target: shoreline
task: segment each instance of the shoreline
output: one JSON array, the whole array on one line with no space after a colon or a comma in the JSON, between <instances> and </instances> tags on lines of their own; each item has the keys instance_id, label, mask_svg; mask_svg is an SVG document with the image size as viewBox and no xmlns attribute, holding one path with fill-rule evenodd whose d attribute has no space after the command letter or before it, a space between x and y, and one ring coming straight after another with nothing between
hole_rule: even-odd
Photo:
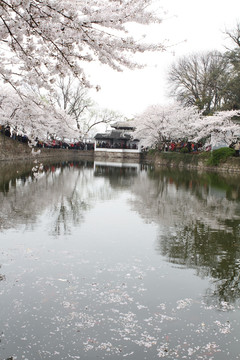
<instances>
[{"instance_id":1,"label":"shoreline","mask_svg":"<svg viewBox=\"0 0 240 360\"><path fill-rule=\"evenodd\" d=\"M31 148L26 144L7 137L0 134L0 164L15 163L20 162L33 164L37 161L51 162L71 160L86 160L93 161L97 160L106 161L110 161L108 160L119 162L119 161L126 162L133 160L137 163L143 163L152 165L158 168L163 167L202 171L209 171L231 173L240 173L240 157L230 157L225 161L216 166L210 166L206 164L211 154L209 153L202 153L196 154L192 153L188 154L184 154L173 152L159 152L155 151L151 153L143 153L138 157L127 156L126 158L120 157L116 152L115 156L103 153L101 157L99 153L97 154L92 150L59 149L53 148L48 148L34 149L33 154Z\"/></svg>"},{"instance_id":2,"label":"shoreline","mask_svg":"<svg viewBox=\"0 0 240 360\"><path fill-rule=\"evenodd\" d=\"M150 164L158 168L163 167L183 169L191 170L215 172L234 173L240 173L240 157L230 157L226 160L221 162L216 166L210 166L206 164L212 153L188 154L183 154L171 152L172 153L156 152L152 154L143 154L143 161L148 164Z\"/></svg>"}]
</instances>

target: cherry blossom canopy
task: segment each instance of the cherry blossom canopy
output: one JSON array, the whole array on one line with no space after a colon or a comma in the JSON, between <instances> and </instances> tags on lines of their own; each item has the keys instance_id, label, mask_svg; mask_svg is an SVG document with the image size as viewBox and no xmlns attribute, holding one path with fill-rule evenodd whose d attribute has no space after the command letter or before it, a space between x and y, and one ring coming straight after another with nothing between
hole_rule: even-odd
<instances>
[{"instance_id":1,"label":"cherry blossom canopy","mask_svg":"<svg viewBox=\"0 0 240 360\"><path fill-rule=\"evenodd\" d=\"M22 81L41 86L50 86L55 80L55 76L64 76L70 73L79 78L83 84L88 84L83 69L83 62L98 61L120 71L124 68L133 68L139 66L132 60L131 55L137 52L152 51L160 51L164 50L163 44L150 44L137 41L128 31L128 24L133 23L145 25L162 22L160 17L151 10L151 0L24 0L0 0L0 42L1 46L0 61L0 74L3 80L15 87L21 85Z\"/></svg>"}]
</instances>

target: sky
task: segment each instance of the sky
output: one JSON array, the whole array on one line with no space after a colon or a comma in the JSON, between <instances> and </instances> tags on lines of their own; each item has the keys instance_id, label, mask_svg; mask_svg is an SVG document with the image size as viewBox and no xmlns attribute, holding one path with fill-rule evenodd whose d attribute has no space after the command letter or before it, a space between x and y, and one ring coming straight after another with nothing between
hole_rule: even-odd
<instances>
[{"instance_id":1,"label":"sky","mask_svg":"<svg viewBox=\"0 0 240 360\"><path fill-rule=\"evenodd\" d=\"M240 0L230 0L226 1L212 0L203 0L199 1L189 0L155 0L155 5L157 5L161 14L164 19L162 24L150 26L146 29L147 39L159 42L167 40L168 47L166 52L144 54L139 59L147 64L145 68L140 70L126 70L123 72L117 72L105 66L101 65L92 64L90 79L91 82L101 87L101 91L91 91L92 98L98 103L100 107L111 109L122 114L128 118L131 118L145 110L149 105L156 104L165 104L171 101L168 95L167 72L170 65L176 61L179 57L198 52L213 50L225 51L227 46L231 44L224 31L235 28L238 21L240 21Z\"/></svg>"}]
</instances>

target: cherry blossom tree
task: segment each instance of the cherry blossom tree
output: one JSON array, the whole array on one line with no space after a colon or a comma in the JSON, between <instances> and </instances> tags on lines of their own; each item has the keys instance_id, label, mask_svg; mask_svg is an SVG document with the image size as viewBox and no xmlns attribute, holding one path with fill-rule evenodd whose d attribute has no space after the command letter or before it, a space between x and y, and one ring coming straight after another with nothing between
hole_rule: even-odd
<instances>
[{"instance_id":1,"label":"cherry blossom tree","mask_svg":"<svg viewBox=\"0 0 240 360\"><path fill-rule=\"evenodd\" d=\"M76 89L72 97L64 92L58 99L59 103L57 107L55 99L40 95L35 92L28 91L22 92L21 90L21 95L17 93L10 87L5 85L5 87L0 89L0 111L1 125L9 125L12 131L18 134L27 136L30 141L30 145L34 144L36 137L40 140L45 140L50 135L54 137L81 140L94 134L94 129L101 125L107 126L111 123L121 119L122 115L116 112L106 109L101 108L88 98L84 98L84 92L78 93ZM72 92L66 88L64 91ZM74 111L79 113L74 115Z\"/></svg>"},{"instance_id":2,"label":"cherry blossom tree","mask_svg":"<svg viewBox=\"0 0 240 360\"><path fill-rule=\"evenodd\" d=\"M43 99L26 94L23 85L33 88L43 89L52 92L57 79L72 76L78 79L81 86L90 86L84 68L86 63L96 61L109 66L118 71L128 68L132 69L140 66L134 59L134 54L149 51L165 51L164 44L152 44L133 34L131 24L148 25L152 23L162 23L159 14L153 13L152 0L29 0L0 0L0 80L11 85L19 95L19 100L14 94L12 103L8 96L9 90L1 95L1 106L2 120L25 130L32 138L37 134L44 134L48 131L62 133L64 128L67 136L72 128L77 126L72 121L72 117L78 117L86 104L81 103L81 99L76 99L79 106L71 109L70 116L61 111L57 111ZM78 132L80 127L77 120ZM39 118L38 125L35 119ZM63 124L59 125L62 118Z\"/></svg>"},{"instance_id":3,"label":"cherry blossom tree","mask_svg":"<svg viewBox=\"0 0 240 360\"><path fill-rule=\"evenodd\" d=\"M11 129L18 134L27 136L31 140L34 145L34 139L38 138L42 140L46 139L48 135L53 135L62 138L66 137L71 138L79 138L79 132L76 123L73 118L67 115L65 111L57 110L48 102L43 98L37 98L31 94L27 94L27 96L19 96L13 89L4 87L6 88L0 90L0 111L1 125L9 125Z\"/></svg>"},{"instance_id":4,"label":"cherry blossom tree","mask_svg":"<svg viewBox=\"0 0 240 360\"><path fill-rule=\"evenodd\" d=\"M160 17L153 12L151 8L152 0L44 0L0 0L0 41L1 45L0 64L0 75L3 80L16 88L24 81L34 85L51 87L57 76L65 76L71 74L79 78L83 85L88 85L84 70L84 62L98 61L120 71L126 68L133 68L139 66L133 59L132 54L139 52L164 50L164 45L144 43L131 34L128 25L134 23L145 25L162 22Z\"/></svg>"},{"instance_id":5,"label":"cherry blossom tree","mask_svg":"<svg viewBox=\"0 0 240 360\"><path fill-rule=\"evenodd\" d=\"M173 141L184 140L195 142L205 139L209 145L215 146L220 143L224 143L226 146L230 145L233 140L236 136L240 136L240 125L232 121L233 116L238 115L238 111L224 111L216 113L212 116L203 116L196 107L182 107L179 103L165 106L157 105L149 106L142 114L137 115L135 124L136 126L135 137L139 139L142 145L148 147L153 147L160 143L171 140Z\"/></svg>"},{"instance_id":6,"label":"cherry blossom tree","mask_svg":"<svg viewBox=\"0 0 240 360\"><path fill-rule=\"evenodd\" d=\"M146 147L151 147L163 142L171 140L183 139L188 137L192 135L192 128L191 123L199 119L199 115L198 111L196 107L187 107L185 108L178 104L177 103L173 105L153 105L148 107L143 113L138 115L135 120L136 130L134 136L140 140L142 145Z\"/></svg>"},{"instance_id":7,"label":"cherry blossom tree","mask_svg":"<svg viewBox=\"0 0 240 360\"><path fill-rule=\"evenodd\" d=\"M232 120L234 116L239 115L239 110L235 111L223 111L217 112L211 116L200 117L197 122L192 123L190 126L192 126L192 137L190 138L193 142L197 142L201 139L206 138L207 142L212 148L219 147L228 146L239 137L240 139L240 124L235 122Z\"/></svg>"}]
</instances>

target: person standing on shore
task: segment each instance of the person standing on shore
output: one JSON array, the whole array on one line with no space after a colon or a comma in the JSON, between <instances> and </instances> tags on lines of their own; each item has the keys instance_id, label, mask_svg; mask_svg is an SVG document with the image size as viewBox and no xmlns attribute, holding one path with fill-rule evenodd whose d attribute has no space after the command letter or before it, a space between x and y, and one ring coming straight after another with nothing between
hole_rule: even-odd
<instances>
[{"instance_id":1,"label":"person standing on shore","mask_svg":"<svg viewBox=\"0 0 240 360\"><path fill-rule=\"evenodd\" d=\"M239 140L234 146L235 154L235 156L239 157L240 144Z\"/></svg>"}]
</instances>

